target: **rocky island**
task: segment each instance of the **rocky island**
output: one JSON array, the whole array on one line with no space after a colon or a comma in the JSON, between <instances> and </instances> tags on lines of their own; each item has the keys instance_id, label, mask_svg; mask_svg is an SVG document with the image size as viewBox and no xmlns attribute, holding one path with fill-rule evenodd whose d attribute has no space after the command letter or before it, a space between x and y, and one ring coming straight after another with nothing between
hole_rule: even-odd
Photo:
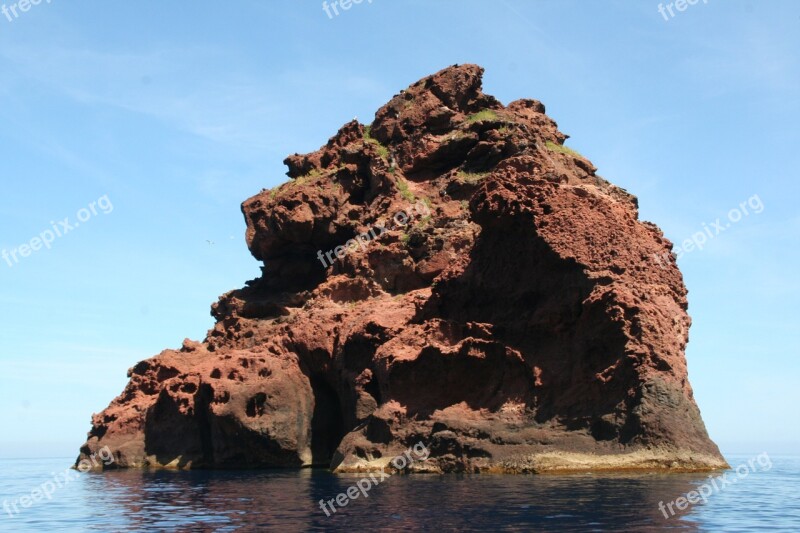
<instances>
[{"instance_id":1,"label":"rocky island","mask_svg":"<svg viewBox=\"0 0 800 533\"><path fill-rule=\"evenodd\" d=\"M539 101L524 98L505 105L482 91L482 67L458 64L416 82L379 109L369 126L350 121L317 152L287 157L289 182L250 198L242 204L249 250L262 265L262 276L222 296L211 308L216 323L202 342L186 340L180 350L167 350L130 368L127 388L97 415L78 461L107 446L114 453L114 467L241 468L326 466L337 472L378 470L419 441L431 451L427 460L407 465L414 472L532 472L598 470L708 471L728 466L704 426L689 383L684 352L688 338L687 290L670 252L672 245L654 224L638 220L637 198L600 177L589 160L564 146L565 138Z\"/></svg>"}]
</instances>

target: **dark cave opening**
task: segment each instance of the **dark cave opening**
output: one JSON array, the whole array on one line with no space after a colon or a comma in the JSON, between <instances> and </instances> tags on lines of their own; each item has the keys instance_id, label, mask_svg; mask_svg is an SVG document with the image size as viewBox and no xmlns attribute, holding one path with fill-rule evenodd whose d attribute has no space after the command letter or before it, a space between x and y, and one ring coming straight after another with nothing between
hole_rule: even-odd
<instances>
[{"instance_id":1,"label":"dark cave opening","mask_svg":"<svg viewBox=\"0 0 800 533\"><path fill-rule=\"evenodd\" d=\"M338 395L332 386L323 377L312 377L311 382L315 402L311 425L311 440L312 460L313 466L329 466L334 453L346 432L343 419L341 402Z\"/></svg>"}]
</instances>

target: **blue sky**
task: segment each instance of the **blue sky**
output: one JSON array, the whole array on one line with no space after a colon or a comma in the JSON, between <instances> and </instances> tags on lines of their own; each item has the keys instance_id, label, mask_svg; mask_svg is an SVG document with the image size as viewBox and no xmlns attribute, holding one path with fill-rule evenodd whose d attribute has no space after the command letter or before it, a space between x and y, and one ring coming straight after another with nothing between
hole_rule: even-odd
<instances>
[{"instance_id":1,"label":"blue sky","mask_svg":"<svg viewBox=\"0 0 800 533\"><path fill-rule=\"evenodd\" d=\"M506 103L525 96L542 100L574 148L591 158L601 174L639 197L642 218L657 223L673 241L682 242L757 194L764 209L747 215L679 260L688 288L693 325L687 354L692 384L709 431L725 452L794 452L800 442L800 340L798 312L800 121L800 3L750 0L701 1L665 21L655 1L365 1L330 19L317 1L70 2L54 0L0 22L0 250L18 248L66 218L86 220L50 245L9 262L0 259L0 404L0 457L74 456L90 426L90 415L103 409L125 386L128 367L167 348L178 348L185 337L201 339L212 323L208 307L219 295L258 275L258 265L245 248L241 201L286 180L282 159L290 153L313 151L355 115L364 123L396 92L422 77L454 63L475 62L485 67L484 89Z\"/></svg>"}]
</instances>

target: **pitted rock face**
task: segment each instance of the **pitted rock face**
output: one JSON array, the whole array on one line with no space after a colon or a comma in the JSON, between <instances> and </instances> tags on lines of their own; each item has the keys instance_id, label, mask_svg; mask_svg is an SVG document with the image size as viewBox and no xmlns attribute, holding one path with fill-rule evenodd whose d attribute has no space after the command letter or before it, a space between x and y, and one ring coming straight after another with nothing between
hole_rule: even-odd
<instances>
[{"instance_id":1,"label":"pitted rock face","mask_svg":"<svg viewBox=\"0 0 800 533\"><path fill-rule=\"evenodd\" d=\"M638 220L636 198L598 176L591 162L563 146L565 138L537 100L520 100L505 106L482 91L480 66L453 66L411 85L379 110L371 126L350 122L316 152L286 158L290 182L245 200L246 239L253 256L264 264L261 277L223 296L211 307L217 322L203 342L185 341L181 350L168 350L130 369L130 383L105 411L93 417L93 426L79 459L109 445L119 467L296 467L322 464L338 471L378 470L413 444L424 443L430 458L407 467L412 471L525 472L556 470L639 469L703 470L724 467L726 463L707 434L688 383L684 353L690 324L685 288L676 264L663 259L672 246L655 225Z\"/></svg>"}]
</instances>

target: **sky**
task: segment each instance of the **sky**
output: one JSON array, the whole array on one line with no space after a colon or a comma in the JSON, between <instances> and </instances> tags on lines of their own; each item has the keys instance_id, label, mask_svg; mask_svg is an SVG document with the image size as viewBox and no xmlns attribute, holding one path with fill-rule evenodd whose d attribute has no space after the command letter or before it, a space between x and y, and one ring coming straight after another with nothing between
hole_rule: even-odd
<instances>
[{"instance_id":1,"label":"sky","mask_svg":"<svg viewBox=\"0 0 800 533\"><path fill-rule=\"evenodd\" d=\"M691 241L678 260L688 287L692 326L687 353L690 379L707 428L724 453L792 453L800 450L800 311L798 173L800 166L800 2L761 0L703 0L680 11L654 1L367 0L327 14L320 1L67 2L45 0L23 12L13 0L0 0L9 9L0 19L0 249L17 253L0 258L0 457L75 456L90 427L91 413L100 412L125 387L127 369L164 349L180 347L183 338L202 339L212 324L209 307L220 295L259 275L259 266L246 249L240 203L248 197L286 181L284 157L317 149L353 116L367 124L381 105L414 81L455 63L478 63L486 69L483 89L506 104L518 98L539 98L570 140L566 143L591 159L601 175L639 197L640 218L657 223L675 244Z\"/></svg>"}]
</instances>

